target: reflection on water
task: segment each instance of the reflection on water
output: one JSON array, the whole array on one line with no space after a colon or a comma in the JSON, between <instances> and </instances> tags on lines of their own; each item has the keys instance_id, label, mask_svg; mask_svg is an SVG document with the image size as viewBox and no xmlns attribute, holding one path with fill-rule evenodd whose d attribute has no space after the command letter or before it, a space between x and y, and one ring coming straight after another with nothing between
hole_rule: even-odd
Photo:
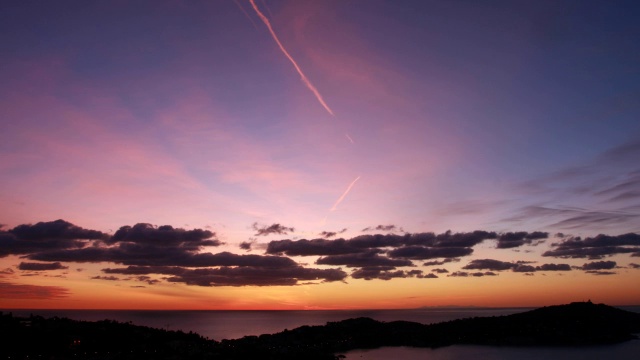
<instances>
[{"instance_id":1,"label":"reflection on water","mask_svg":"<svg viewBox=\"0 0 640 360\"><path fill-rule=\"evenodd\" d=\"M576 348L572 347L503 347L460 345L445 347L436 349L401 347L391 347L369 350L357 350L345 353L346 360L384 360L393 359L416 360L535 360L543 359L548 360L554 359L573 360L600 360L604 359L627 360L637 360L640 356L640 340L633 340L621 344L602 346L596 346Z\"/></svg>"}]
</instances>

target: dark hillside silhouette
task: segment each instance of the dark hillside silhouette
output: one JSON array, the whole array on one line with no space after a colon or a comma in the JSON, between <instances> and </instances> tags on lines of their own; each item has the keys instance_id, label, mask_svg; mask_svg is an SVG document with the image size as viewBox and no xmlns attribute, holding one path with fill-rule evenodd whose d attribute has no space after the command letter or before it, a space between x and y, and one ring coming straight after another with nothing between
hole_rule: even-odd
<instances>
[{"instance_id":1,"label":"dark hillside silhouette","mask_svg":"<svg viewBox=\"0 0 640 360\"><path fill-rule=\"evenodd\" d=\"M41 356L52 359L290 359L336 359L336 353L357 349L393 346L438 347L459 344L514 346L586 346L618 343L636 338L633 333L640 333L640 314L626 311L605 305L584 302L548 307L506 316L469 318L428 325L405 321L379 322L366 317L328 323L323 326L304 326L274 334L244 337L240 339L218 341L205 339L197 334L162 330L111 321L87 322L56 318L46 319L41 317L19 318L6 314L0 317L0 335L3 339L1 353L12 359Z\"/></svg>"}]
</instances>

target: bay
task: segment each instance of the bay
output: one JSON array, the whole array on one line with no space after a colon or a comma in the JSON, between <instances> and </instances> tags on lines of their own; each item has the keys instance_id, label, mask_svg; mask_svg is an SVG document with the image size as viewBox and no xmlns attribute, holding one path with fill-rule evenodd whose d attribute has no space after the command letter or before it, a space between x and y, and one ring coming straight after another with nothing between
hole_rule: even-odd
<instances>
[{"instance_id":1,"label":"bay","mask_svg":"<svg viewBox=\"0 0 640 360\"><path fill-rule=\"evenodd\" d=\"M306 325L323 325L330 322L360 317L367 317L380 321L393 321L400 320L417 322L427 324L472 317L501 316L531 310L528 308L425 308L421 309L391 310L319 310L297 311L236 311L112 310L43 310L39 309L1 310L7 313L12 313L16 316L38 315L45 317L67 317L75 320L96 321L107 319L170 330L192 331L213 340L234 339L249 335L269 334ZM608 358L626 360L637 359L640 352L640 340L633 340L622 344L576 348L568 347L502 347L458 345L435 349L423 348L393 347L365 350L354 350L344 354L347 359L368 360L394 359L413 360L423 359L434 360L465 360L471 358L481 360L573 359L592 360ZM619 307L629 311L640 312L640 306Z\"/></svg>"},{"instance_id":2,"label":"bay","mask_svg":"<svg viewBox=\"0 0 640 360\"><path fill-rule=\"evenodd\" d=\"M528 308L425 308L423 309L377 310L340 310L262 311L258 310L246 311L233 311L215 310L211 311L137 310L20 310L3 310L18 316L38 315L45 317L64 317L76 320L89 321L97 321L106 319L169 330L193 331L212 340L234 339L250 335L270 334L306 325L324 325L328 322L340 321L351 318L367 317L384 322L402 320L428 324L469 317L506 315L529 310Z\"/></svg>"},{"instance_id":3,"label":"bay","mask_svg":"<svg viewBox=\"0 0 640 360\"><path fill-rule=\"evenodd\" d=\"M355 350L343 354L347 360L383 360L392 359L415 360L466 360L470 359L479 360L537 360L542 359L549 360L553 359L572 360L600 360L604 359L627 360L637 360L640 355L640 340L632 340L619 344L600 346L578 347L502 347L471 345L457 345L435 349L425 348L395 347L389 347L367 350Z\"/></svg>"}]
</instances>

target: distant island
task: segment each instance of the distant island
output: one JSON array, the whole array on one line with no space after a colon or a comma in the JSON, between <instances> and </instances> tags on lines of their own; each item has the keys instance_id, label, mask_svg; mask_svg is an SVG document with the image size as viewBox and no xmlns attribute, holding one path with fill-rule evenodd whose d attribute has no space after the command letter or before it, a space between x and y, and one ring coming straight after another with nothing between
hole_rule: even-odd
<instances>
[{"instance_id":1,"label":"distant island","mask_svg":"<svg viewBox=\"0 0 640 360\"><path fill-rule=\"evenodd\" d=\"M328 323L323 326L304 326L274 334L244 337L239 339L215 341L190 332L163 330L106 320L95 322L77 321L64 318L16 317L11 314L0 313L1 358L20 359L44 358L49 359L227 359L338 359L336 354L353 350L387 346L438 347L460 344L503 346L586 346L618 343L638 338L633 334L640 333L640 314L601 304L581 302L565 305L551 306L505 316L467 318L429 325L405 321L381 322L368 318L358 318Z\"/></svg>"}]
</instances>

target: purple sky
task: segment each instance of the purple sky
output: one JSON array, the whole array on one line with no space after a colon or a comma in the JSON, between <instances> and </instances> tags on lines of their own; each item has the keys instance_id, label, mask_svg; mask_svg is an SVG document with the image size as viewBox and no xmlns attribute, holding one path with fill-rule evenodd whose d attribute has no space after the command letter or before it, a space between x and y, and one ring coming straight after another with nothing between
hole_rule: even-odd
<instances>
[{"instance_id":1,"label":"purple sky","mask_svg":"<svg viewBox=\"0 0 640 360\"><path fill-rule=\"evenodd\" d=\"M91 1L3 1L0 8L0 221L5 232L22 225L62 219L83 228L113 235L121 226L142 223L212 231L222 244L217 251L263 254L270 240L318 239L325 230L348 240L364 233L488 232L539 231L564 234L532 250L539 255L570 236L617 235L640 232L640 6L634 1L309 1L261 0L95 2ZM516 262L515 253L476 248L476 255ZM292 230L262 238L255 233L276 223ZM21 259L12 252L0 259L0 268L15 269ZM634 259L624 254L617 262L625 266Z\"/></svg>"}]
</instances>

